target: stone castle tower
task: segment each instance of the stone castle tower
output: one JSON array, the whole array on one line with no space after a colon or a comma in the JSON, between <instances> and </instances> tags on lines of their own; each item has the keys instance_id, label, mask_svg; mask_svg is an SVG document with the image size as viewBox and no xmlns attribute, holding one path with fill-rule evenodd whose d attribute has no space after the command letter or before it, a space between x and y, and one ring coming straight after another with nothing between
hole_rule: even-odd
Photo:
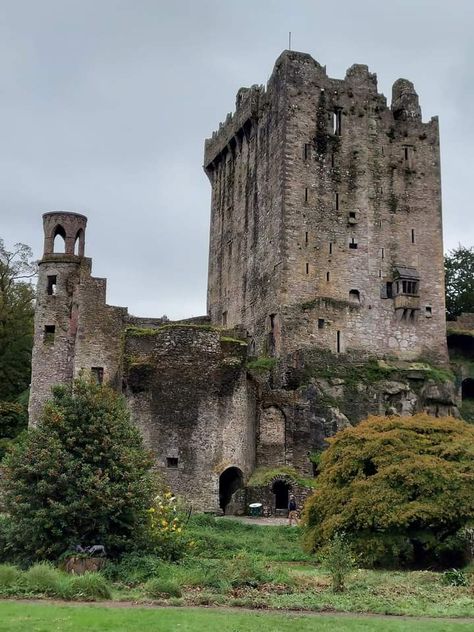
<instances>
[{"instance_id":1,"label":"stone castle tower","mask_svg":"<svg viewBox=\"0 0 474 632\"><path fill-rule=\"evenodd\" d=\"M279 57L267 86L239 89L235 111L206 142L204 165L212 186L208 298L208 310L213 323L231 326L241 322L247 329L257 353L283 355L305 347L325 348L335 353L354 351L380 356L391 354L400 358L430 357L445 361L446 352L439 140L437 117L423 124L417 95L412 83L401 78L393 85L391 108L377 91L377 78L363 65L352 65L343 80L332 79L310 55L287 51Z\"/></svg>"},{"instance_id":2,"label":"stone castle tower","mask_svg":"<svg viewBox=\"0 0 474 632\"><path fill-rule=\"evenodd\" d=\"M76 213L54 212L43 215L45 247L39 266L29 423L36 424L53 385L70 382L83 371L121 391L159 470L175 491L189 499L197 509L241 510L251 501L263 501L267 513L286 508L290 488L301 502L309 489L301 487L302 478L314 475L312 456L325 448L327 437L371 414L410 414L423 410L436 415L457 414L455 391L432 367L447 361L445 322L438 119L423 124L414 86L403 78L394 83L391 108L377 91L376 78L364 65L351 66L344 80L329 79L324 68L307 54L285 51L279 58L266 88L254 86L237 92L236 110L205 143L205 169L212 186L208 297L208 315L171 323L166 318L131 317L126 308L106 305L106 279L92 277L92 261L84 254L87 217Z\"/></svg>"}]
</instances>

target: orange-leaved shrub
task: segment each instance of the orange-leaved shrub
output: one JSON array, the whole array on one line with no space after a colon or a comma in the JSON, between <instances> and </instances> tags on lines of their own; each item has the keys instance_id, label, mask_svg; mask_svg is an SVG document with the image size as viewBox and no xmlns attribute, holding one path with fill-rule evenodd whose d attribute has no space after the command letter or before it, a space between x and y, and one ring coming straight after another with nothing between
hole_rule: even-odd
<instances>
[{"instance_id":1,"label":"orange-leaved shrub","mask_svg":"<svg viewBox=\"0 0 474 632\"><path fill-rule=\"evenodd\" d=\"M306 503L303 518L306 546L315 552L326 545L337 533L343 533L349 538L361 564L371 566L451 566L463 563L466 549L462 535L463 529L474 523L474 426L451 417L437 418L422 413L411 417L371 417L356 426L345 429L329 440L329 446L322 456L316 490Z\"/></svg>"}]
</instances>

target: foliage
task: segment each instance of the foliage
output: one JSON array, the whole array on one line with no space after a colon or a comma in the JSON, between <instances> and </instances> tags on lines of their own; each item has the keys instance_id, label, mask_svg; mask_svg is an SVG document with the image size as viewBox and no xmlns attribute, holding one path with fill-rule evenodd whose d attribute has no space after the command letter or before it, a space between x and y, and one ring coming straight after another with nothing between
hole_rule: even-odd
<instances>
[{"instance_id":1,"label":"foliage","mask_svg":"<svg viewBox=\"0 0 474 632\"><path fill-rule=\"evenodd\" d=\"M9 448L12 444L12 440L21 432L27 428L28 423L27 406L18 402L0 401L0 462Z\"/></svg>"},{"instance_id":2,"label":"foliage","mask_svg":"<svg viewBox=\"0 0 474 632\"><path fill-rule=\"evenodd\" d=\"M125 331L127 335L134 337L146 337L155 336L165 331L175 329L189 329L201 331L216 332L222 331L221 329L215 326L207 324L179 323L169 323L163 324L155 328L149 328L133 326L128 326Z\"/></svg>"},{"instance_id":3,"label":"foliage","mask_svg":"<svg viewBox=\"0 0 474 632\"><path fill-rule=\"evenodd\" d=\"M146 583L144 588L147 595L152 598L167 597L180 597L182 594L179 584L175 581L165 578L156 577L151 579Z\"/></svg>"},{"instance_id":4,"label":"foliage","mask_svg":"<svg viewBox=\"0 0 474 632\"><path fill-rule=\"evenodd\" d=\"M31 262L32 250L24 244L15 244L12 251L7 250L2 239L0 239L0 400L12 400L28 387L30 380L31 353L33 341L34 291L30 281L35 272L35 265Z\"/></svg>"},{"instance_id":5,"label":"foliage","mask_svg":"<svg viewBox=\"0 0 474 632\"><path fill-rule=\"evenodd\" d=\"M148 510L148 528L146 533L147 543L147 548L162 559L174 561L182 558L191 545L185 531L185 527L189 514L183 503L167 489L162 489L154 498L151 506Z\"/></svg>"},{"instance_id":6,"label":"foliage","mask_svg":"<svg viewBox=\"0 0 474 632\"><path fill-rule=\"evenodd\" d=\"M450 251L445 258L446 307L448 320L453 320L462 313L474 312L474 248L469 248L459 245L458 247Z\"/></svg>"},{"instance_id":7,"label":"foliage","mask_svg":"<svg viewBox=\"0 0 474 632\"><path fill-rule=\"evenodd\" d=\"M271 357L261 356L263 357L258 357L247 362L247 369L259 372L272 371L276 366L278 361L277 358Z\"/></svg>"},{"instance_id":8,"label":"foliage","mask_svg":"<svg viewBox=\"0 0 474 632\"><path fill-rule=\"evenodd\" d=\"M144 449L140 433L131 422L123 399L111 388L83 380L76 380L72 388L62 386L53 388L53 398L46 404L38 427L30 431L5 459L2 483L5 509L11 514L13 524L12 541L18 556L28 559L54 559L76 544L103 544L111 555L115 555L126 549L145 527L152 494L152 482L149 471L152 461Z\"/></svg>"},{"instance_id":9,"label":"foliage","mask_svg":"<svg viewBox=\"0 0 474 632\"><path fill-rule=\"evenodd\" d=\"M472 492L474 480L474 427L450 417L436 419L422 413L412 417L371 417L357 426L345 429L329 440L330 446L322 456L317 489L305 505L304 520L306 526L305 543L310 550L318 550L327 544L337 532L345 532L351 540L354 551L365 565L430 564L435 563L440 565L458 563L466 548L457 532L474 518L474 496Z\"/></svg>"},{"instance_id":10,"label":"foliage","mask_svg":"<svg viewBox=\"0 0 474 632\"><path fill-rule=\"evenodd\" d=\"M267 485L277 478L279 477L288 479L301 486L311 488L315 486L315 480L311 478L302 477L295 469L287 466L281 466L283 467L271 468L264 468L266 467L257 468L251 476L248 482L248 487L257 487Z\"/></svg>"},{"instance_id":11,"label":"foliage","mask_svg":"<svg viewBox=\"0 0 474 632\"><path fill-rule=\"evenodd\" d=\"M55 568L48 564L43 562L44 563L35 564L24 573L24 578L26 585L30 592L37 594L41 594L54 597L55 596L61 596L63 593L63 574Z\"/></svg>"},{"instance_id":12,"label":"foliage","mask_svg":"<svg viewBox=\"0 0 474 632\"><path fill-rule=\"evenodd\" d=\"M0 564L0 590L11 587L17 583L20 577L21 572L16 566L8 564Z\"/></svg>"},{"instance_id":13,"label":"foliage","mask_svg":"<svg viewBox=\"0 0 474 632\"><path fill-rule=\"evenodd\" d=\"M347 576L354 569L354 562L351 547L344 533L335 533L321 553L321 560L325 569L330 573L332 581L332 588L335 593L344 591Z\"/></svg>"},{"instance_id":14,"label":"foliage","mask_svg":"<svg viewBox=\"0 0 474 632\"><path fill-rule=\"evenodd\" d=\"M67 588L70 598L81 600L111 599L111 590L109 585L105 578L100 573L94 572L88 572L82 575L70 577Z\"/></svg>"},{"instance_id":15,"label":"foliage","mask_svg":"<svg viewBox=\"0 0 474 632\"><path fill-rule=\"evenodd\" d=\"M443 584L450 586L467 586L469 582L465 574L462 570L456 569L451 569L444 572L442 578Z\"/></svg>"}]
</instances>

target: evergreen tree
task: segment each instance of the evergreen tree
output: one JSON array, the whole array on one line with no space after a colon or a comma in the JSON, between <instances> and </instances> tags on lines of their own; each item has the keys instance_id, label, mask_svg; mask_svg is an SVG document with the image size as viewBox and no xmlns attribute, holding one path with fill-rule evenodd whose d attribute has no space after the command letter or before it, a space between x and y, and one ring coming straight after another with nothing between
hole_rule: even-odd
<instances>
[{"instance_id":1,"label":"evergreen tree","mask_svg":"<svg viewBox=\"0 0 474 632\"><path fill-rule=\"evenodd\" d=\"M474 312L474 248L467 248L460 245L456 249L452 250L445 258L446 305L447 316L448 320L453 320L462 313Z\"/></svg>"},{"instance_id":2,"label":"evergreen tree","mask_svg":"<svg viewBox=\"0 0 474 632\"><path fill-rule=\"evenodd\" d=\"M88 545L101 544L113 555L126 550L141 533L147 523L147 511L152 502L151 458L144 448L140 433L130 420L123 398L109 387L80 379L74 383L73 388L61 386L53 388L53 397L45 406L42 418L37 427L29 430L24 439L12 448L4 461L5 467L2 482L4 507L11 517L12 531L11 544L17 555L26 559L54 559L76 544Z\"/></svg>"}]
</instances>

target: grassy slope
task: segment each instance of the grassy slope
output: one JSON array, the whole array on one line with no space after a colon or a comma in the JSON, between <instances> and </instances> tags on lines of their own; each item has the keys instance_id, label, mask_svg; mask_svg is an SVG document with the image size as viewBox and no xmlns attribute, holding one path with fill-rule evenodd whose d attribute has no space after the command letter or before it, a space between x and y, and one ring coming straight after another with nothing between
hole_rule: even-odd
<instances>
[{"instance_id":1,"label":"grassy slope","mask_svg":"<svg viewBox=\"0 0 474 632\"><path fill-rule=\"evenodd\" d=\"M63 632L141 632L145 630L158 630L162 632L173 632L177 629L183 632L206 632L215 630L221 632L276 632L295 631L302 632L318 630L318 632L463 632L472 629L472 624L452 622L414 621L370 618L328 617L319 618L278 614L224 612L220 611L173 610L111 608L80 606L76 607L68 606L8 603L2 602L0 606L0 632L50 632L57 629Z\"/></svg>"}]
</instances>

